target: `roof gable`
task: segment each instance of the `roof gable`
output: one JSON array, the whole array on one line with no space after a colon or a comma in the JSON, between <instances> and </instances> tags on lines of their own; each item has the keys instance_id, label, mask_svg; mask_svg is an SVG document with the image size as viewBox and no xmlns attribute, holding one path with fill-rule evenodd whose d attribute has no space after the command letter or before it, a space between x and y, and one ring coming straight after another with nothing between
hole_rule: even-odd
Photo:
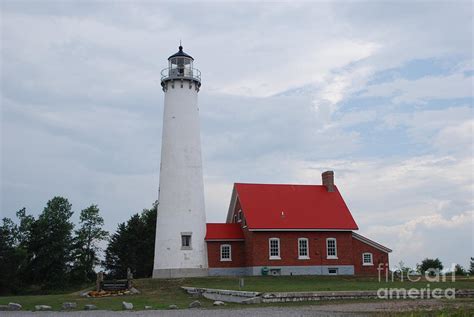
<instances>
[{"instance_id":1,"label":"roof gable","mask_svg":"<svg viewBox=\"0 0 474 317\"><path fill-rule=\"evenodd\" d=\"M392 252L392 250L380 244L361 235L354 232L352 234L353 238L354 238L381 251L388 253Z\"/></svg>"},{"instance_id":2,"label":"roof gable","mask_svg":"<svg viewBox=\"0 0 474 317\"><path fill-rule=\"evenodd\" d=\"M285 230L295 229L300 230L304 229L311 230L356 230L359 229L336 186L334 192L328 192L324 185L300 185L278 184L253 184L235 183L233 192L240 203L250 230L280 229Z\"/></svg>"}]
</instances>

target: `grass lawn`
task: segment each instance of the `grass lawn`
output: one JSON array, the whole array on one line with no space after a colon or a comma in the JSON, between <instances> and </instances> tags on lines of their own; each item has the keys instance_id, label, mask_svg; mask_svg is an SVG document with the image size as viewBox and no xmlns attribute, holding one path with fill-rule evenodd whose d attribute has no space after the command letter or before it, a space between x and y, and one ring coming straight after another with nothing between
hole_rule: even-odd
<instances>
[{"instance_id":1,"label":"grass lawn","mask_svg":"<svg viewBox=\"0 0 474 317\"><path fill-rule=\"evenodd\" d=\"M277 277L269 276L264 277L260 276L244 277L245 285L242 290L265 292L286 292L309 291L335 291L358 290L376 290L380 288L426 288L428 283L429 284L431 289L438 288L474 289L474 277L469 278L465 277L458 277L454 283L450 281L435 283L429 283L425 280L424 279L418 282L403 281L387 282L379 282L377 277L372 277L336 276L281 276ZM235 277L211 277L207 278L193 278L182 280L183 285L188 286L211 288L239 290L239 279ZM155 280L143 280L151 284L147 287L152 287L153 283L160 283Z\"/></svg>"},{"instance_id":2,"label":"grass lawn","mask_svg":"<svg viewBox=\"0 0 474 317\"><path fill-rule=\"evenodd\" d=\"M0 297L0 304L7 304L11 302L18 302L27 310L33 310L35 305L42 304L52 306L54 310L60 310L62 303L68 301L77 302L79 310L82 310L85 304L95 304L99 309L110 310L121 310L121 302L126 301L134 304L135 309L142 310L146 304L156 309L165 309L171 304L175 304L180 308L187 308L189 304L196 299L182 290L179 286L189 286L239 290L239 279L232 277L207 277L205 278L197 278L162 280L150 279L139 279L134 281L134 286L142 292L138 295L134 295L102 298L86 298L80 297L79 293L68 294L36 295ZM245 286L242 290L258 291L263 292L282 291L330 291L353 290L376 290L380 288L426 288L427 281L413 282L399 282L379 283L376 278L345 277L341 276L335 277L331 276L290 276L274 277L268 276L266 277L245 277ZM454 282L429 283L431 289L438 288L474 289L474 278L459 278ZM212 307L212 302L203 298L198 298L204 307ZM237 304L229 304L225 307L243 307ZM305 302L297 304L314 304L316 302Z\"/></svg>"}]
</instances>

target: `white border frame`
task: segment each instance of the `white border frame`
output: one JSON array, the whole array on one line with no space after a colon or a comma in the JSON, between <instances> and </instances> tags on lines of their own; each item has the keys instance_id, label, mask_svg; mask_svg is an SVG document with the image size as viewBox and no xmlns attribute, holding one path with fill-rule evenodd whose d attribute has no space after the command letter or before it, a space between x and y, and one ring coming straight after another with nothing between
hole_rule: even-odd
<instances>
[{"instance_id":1,"label":"white border frame","mask_svg":"<svg viewBox=\"0 0 474 317\"><path fill-rule=\"evenodd\" d=\"M373 254L370 252L365 252L363 253L362 254L362 265L365 266L371 266L375 265L373 263ZM364 257L366 255L370 255L370 259L371 261L370 263L366 263Z\"/></svg>"},{"instance_id":2,"label":"white border frame","mask_svg":"<svg viewBox=\"0 0 474 317\"><path fill-rule=\"evenodd\" d=\"M269 253L269 259L272 260L281 260L281 249L280 238L274 237L268 239ZM278 256L272 256L271 253L271 242L272 240L276 240L278 243Z\"/></svg>"},{"instance_id":3,"label":"white border frame","mask_svg":"<svg viewBox=\"0 0 474 317\"><path fill-rule=\"evenodd\" d=\"M232 261L232 248L231 244L221 244L220 247L220 261L223 262L228 262ZM229 258L227 259L222 258L222 251L223 247L229 247Z\"/></svg>"},{"instance_id":4,"label":"white border frame","mask_svg":"<svg viewBox=\"0 0 474 317\"><path fill-rule=\"evenodd\" d=\"M327 259L338 259L337 243L337 239L332 237L326 239L326 251ZM328 247L328 242L330 241L334 241L335 253L335 255L329 255L328 252L329 248Z\"/></svg>"},{"instance_id":5,"label":"white border frame","mask_svg":"<svg viewBox=\"0 0 474 317\"><path fill-rule=\"evenodd\" d=\"M309 254L310 254L309 247L309 239L307 238L301 237L303 238L298 238L297 250L298 254L298 259L301 260L305 260L310 259ZM300 241L306 241L306 243L307 255L303 256L300 253Z\"/></svg>"}]
</instances>

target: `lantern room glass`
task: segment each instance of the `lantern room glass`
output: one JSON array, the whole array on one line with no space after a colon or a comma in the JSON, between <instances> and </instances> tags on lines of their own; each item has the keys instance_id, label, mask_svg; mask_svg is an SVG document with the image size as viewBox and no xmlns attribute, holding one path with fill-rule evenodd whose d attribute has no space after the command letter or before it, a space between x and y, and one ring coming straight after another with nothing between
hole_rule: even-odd
<instances>
[{"instance_id":1,"label":"lantern room glass","mask_svg":"<svg viewBox=\"0 0 474 317\"><path fill-rule=\"evenodd\" d=\"M174 57L169 60L169 76L172 77L193 77L193 61L191 58L185 57Z\"/></svg>"}]
</instances>

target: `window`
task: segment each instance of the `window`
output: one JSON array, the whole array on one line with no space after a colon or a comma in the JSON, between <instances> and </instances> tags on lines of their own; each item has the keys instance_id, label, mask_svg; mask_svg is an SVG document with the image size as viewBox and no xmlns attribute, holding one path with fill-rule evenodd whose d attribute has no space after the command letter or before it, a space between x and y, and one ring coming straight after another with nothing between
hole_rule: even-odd
<instances>
[{"instance_id":1,"label":"window","mask_svg":"<svg viewBox=\"0 0 474 317\"><path fill-rule=\"evenodd\" d=\"M369 266L373 265L373 257L372 253L363 253L362 256L362 262L364 266Z\"/></svg>"},{"instance_id":2,"label":"window","mask_svg":"<svg viewBox=\"0 0 474 317\"><path fill-rule=\"evenodd\" d=\"M327 258L330 259L337 259L337 246L336 239L334 238L328 238L326 239L327 249Z\"/></svg>"},{"instance_id":3,"label":"window","mask_svg":"<svg viewBox=\"0 0 474 317\"><path fill-rule=\"evenodd\" d=\"M241 222L242 220L242 212L240 209L238 212L238 222Z\"/></svg>"},{"instance_id":4,"label":"window","mask_svg":"<svg viewBox=\"0 0 474 317\"><path fill-rule=\"evenodd\" d=\"M337 275L338 273L338 269L336 268L328 268L328 275Z\"/></svg>"},{"instance_id":5,"label":"window","mask_svg":"<svg viewBox=\"0 0 474 317\"><path fill-rule=\"evenodd\" d=\"M280 256L280 242L279 238L270 238L269 241L269 258L270 260L275 259L281 259Z\"/></svg>"},{"instance_id":6,"label":"window","mask_svg":"<svg viewBox=\"0 0 474 317\"><path fill-rule=\"evenodd\" d=\"M231 261L231 245L227 244L222 244L220 247L220 260L223 261Z\"/></svg>"},{"instance_id":7,"label":"window","mask_svg":"<svg viewBox=\"0 0 474 317\"><path fill-rule=\"evenodd\" d=\"M299 238L298 241L298 259L309 259L309 252L308 239L306 238Z\"/></svg>"},{"instance_id":8,"label":"window","mask_svg":"<svg viewBox=\"0 0 474 317\"><path fill-rule=\"evenodd\" d=\"M192 249L191 240L191 233L189 232L184 232L182 233L181 234L181 249L184 250L190 250Z\"/></svg>"}]
</instances>

